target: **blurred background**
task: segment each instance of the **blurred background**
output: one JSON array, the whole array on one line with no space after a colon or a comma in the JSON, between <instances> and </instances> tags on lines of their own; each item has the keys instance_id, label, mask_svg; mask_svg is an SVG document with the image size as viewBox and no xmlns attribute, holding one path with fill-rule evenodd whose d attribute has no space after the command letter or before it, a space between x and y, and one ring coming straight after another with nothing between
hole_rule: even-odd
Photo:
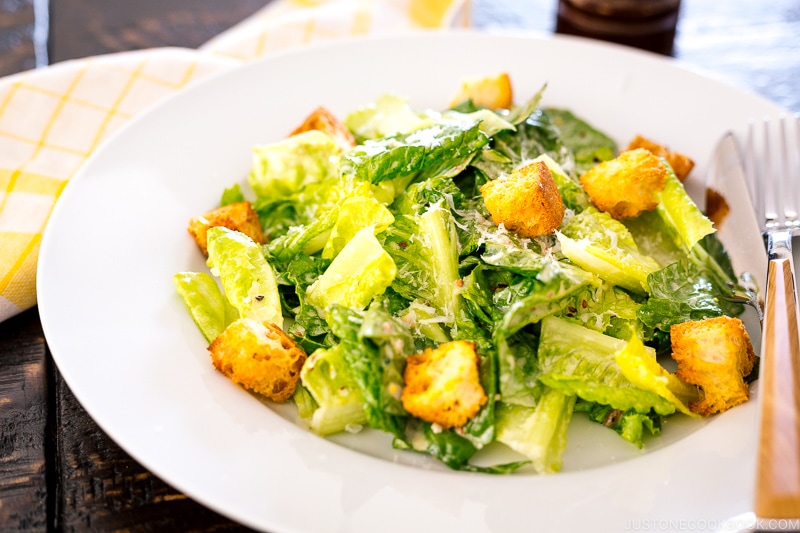
<instances>
[{"instance_id":1,"label":"blurred background","mask_svg":"<svg viewBox=\"0 0 800 533\"><path fill-rule=\"evenodd\" d=\"M269 0L141 0L134 2L113 0L100 3L88 0L0 0L0 76L72 58L96 54L98 42L107 53L157 45L197 46L268 4ZM673 47L669 55L726 82L754 91L796 112L800 112L800 0L773 0L767 3L762 0L682 0ZM471 18L473 27L488 30L524 30L550 33L556 30L556 17L559 0L471 0ZM572 0L577 5L588 0ZM787 56L795 59L787 64Z\"/></svg>"}]
</instances>

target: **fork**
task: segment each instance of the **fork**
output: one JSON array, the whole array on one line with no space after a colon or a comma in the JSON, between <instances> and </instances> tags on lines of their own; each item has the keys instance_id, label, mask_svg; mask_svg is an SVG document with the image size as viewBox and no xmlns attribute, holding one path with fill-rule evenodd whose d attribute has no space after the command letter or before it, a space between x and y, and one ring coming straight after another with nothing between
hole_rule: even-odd
<instances>
[{"instance_id":1,"label":"fork","mask_svg":"<svg viewBox=\"0 0 800 533\"><path fill-rule=\"evenodd\" d=\"M745 140L744 155L745 170L767 248L768 264L759 376L759 425L755 499L755 514L763 518L800 518L800 341L798 337L798 307L791 238L800 231L800 217L797 198L800 185L800 117L781 117L777 119L767 118L749 125Z\"/></svg>"}]
</instances>

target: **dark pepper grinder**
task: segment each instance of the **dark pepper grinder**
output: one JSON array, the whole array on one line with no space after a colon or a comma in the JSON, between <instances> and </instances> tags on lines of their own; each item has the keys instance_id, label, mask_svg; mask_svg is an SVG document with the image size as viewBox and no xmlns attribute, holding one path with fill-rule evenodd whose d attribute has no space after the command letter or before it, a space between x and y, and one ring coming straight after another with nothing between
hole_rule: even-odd
<instances>
[{"instance_id":1,"label":"dark pepper grinder","mask_svg":"<svg viewBox=\"0 0 800 533\"><path fill-rule=\"evenodd\" d=\"M557 13L556 32L593 38L622 44L666 55L672 55L680 5L680 0L559 0Z\"/></svg>"}]
</instances>

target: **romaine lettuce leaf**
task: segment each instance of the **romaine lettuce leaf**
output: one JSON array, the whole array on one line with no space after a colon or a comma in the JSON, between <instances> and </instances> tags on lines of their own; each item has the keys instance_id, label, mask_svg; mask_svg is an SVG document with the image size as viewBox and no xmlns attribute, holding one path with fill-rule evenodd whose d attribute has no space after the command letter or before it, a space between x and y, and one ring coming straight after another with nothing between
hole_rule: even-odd
<instances>
[{"instance_id":1,"label":"romaine lettuce leaf","mask_svg":"<svg viewBox=\"0 0 800 533\"><path fill-rule=\"evenodd\" d=\"M287 285L291 287L293 305L290 309L290 314L295 318L288 327L288 331L304 349L308 354L319 348L328 348L332 346L330 327L318 309L307 301L306 293L309 286L318 279L329 265L329 261L322 259L317 256L308 256L300 254L288 264L282 275ZM288 300L288 295L283 297Z\"/></svg>"},{"instance_id":2,"label":"romaine lettuce leaf","mask_svg":"<svg viewBox=\"0 0 800 533\"><path fill-rule=\"evenodd\" d=\"M572 154L560 140L558 130L552 123L549 116L540 108L538 108L520 122L515 123L516 130L510 131L501 131L494 136L490 145L491 150L484 150L471 164L480 170L490 179L495 179L500 176L511 172L516 168L546 153L569 173L573 170L574 164Z\"/></svg>"},{"instance_id":3,"label":"romaine lettuce leaf","mask_svg":"<svg viewBox=\"0 0 800 533\"><path fill-rule=\"evenodd\" d=\"M632 409L624 412L607 405L580 400L575 403L574 412L585 412L592 421L599 423L613 430L623 438L639 448L643 448L645 432L650 435L657 436L661 434L661 426L662 417L654 412L643 414Z\"/></svg>"},{"instance_id":4,"label":"romaine lettuce leaf","mask_svg":"<svg viewBox=\"0 0 800 533\"><path fill-rule=\"evenodd\" d=\"M496 321L493 338L497 349L500 380L500 391L504 402L532 406L536 404L540 392L537 380L540 372L535 349L530 340L518 332L527 325L537 323L546 317L561 312L568 303L570 297L595 279L591 275L573 278L567 270L567 274L554 275L545 282L534 278L522 277L515 283L497 291L494 295L493 304L497 312L502 313L502 317Z\"/></svg>"},{"instance_id":5,"label":"romaine lettuce leaf","mask_svg":"<svg viewBox=\"0 0 800 533\"><path fill-rule=\"evenodd\" d=\"M194 321L208 342L214 340L228 325L239 317L239 313L228 301L222 293L215 279L205 272L181 272L173 275L173 281L179 294L183 299Z\"/></svg>"},{"instance_id":6,"label":"romaine lettuce leaf","mask_svg":"<svg viewBox=\"0 0 800 533\"><path fill-rule=\"evenodd\" d=\"M274 271L266 259L260 246L245 234L219 226L207 230L208 264L214 274L219 276L226 298L238 311L241 317L255 319L261 322L269 322L283 328L283 319L280 298Z\"/></svg>"},{"instance_id":7,"label":"romaine lettuce leaf","mask_svg":"<svg viewBox=\"0 0 800 533\"><path fill-rule=\"evenodd\" d=\"M571 210L576 213L580 213L591 204L587 194L582 188L577 180L571 178L561 165L554 160L547 154L543 154L533 160L534 162L543 161L548 168L558 189L566 208Z\"/></svg>"},{"instance_id":8,"label":"romaine lettuce leaf","mask_svg":"<svg viewBox=\"0 0 800 533\"><path fill-rule=\"evenodd\" d=\"M356 196L343 200L338 209L336 222L333 227L322 251L322 258L333 259L360 230L368 226L373 227L376 234L385 230L394 220L394 216L382 203L371 197Z\"/></svg>"},{"instance_id":9,"label":"romaine lettuce leaf","mask_svg":"<svg viewBox=\"0 0 800 533\"><path fill-rule=\"evenodd\" d=\"M668 332L672 324L724 315L723 307L726 303L726 294L720 291L696 264L687 260L683 260L672 264L651 274L648 278L648 285L651 291L651 296L637 313L639 318L646 326Z\"/></svg>"},{"instance_id":10,"label":"romaine lettuce leaf","mask_svg":"<svg viewBox=\"0 0 800 533\"><path fill-rule=\"evenodd\" d=\"M640 294L646 294L648 291L647 276L661 267L654 259L640 252L628 229L620 222L614 219L607 213L602 212L593 207L588 207L583 211L575 215L557 233L562 253L573 262L608 282Z\"/></svg>"},{"instance_id":11,"label":"romaine lettuce leaf","mask_svg":"<svg viewBox=\"0 0 800 533\"><path fill-rule=\"evenodd\" d=\"M311 130L272 144L255 146L253 164L248 177L248 182L258 198L287 198L300 192L310 184L322 182L332 178L337 178L339 174L339 147L329 135L319 131Z\"/></svg>"},{"instance_id":12,"label":"romaine lettuce leaf","mask_svg":"<svg viewBox=\"0 0 800 533\"><path fill-rule=\"evenodd\" d=\"M408 180L420 180L441 175L455 175L462 171L479 150L489 142L489 138L480 130L480 121L468 121L452 120L419 129L407 134L398 135L375 141L367 141L344 155L342 162L342 173L347 176L352 176L356 179L373 183L401 179Z\"/></svg>"},{"instance_id":13,"label":"romaine lettuce leaf","mask_svg":"<svg viewBox=\"0 0 800 533\"><path fill-rule=\"evenodd\" d=\"M535 407L530 407L501 403L497 406L496 415L497 440L530 459L536 473L554 473L560 470L562 463L562 456L567 444L566 432L571 419L576 397L553 389L546 388Z\"/></svg>"},{"instance_id":14,"label":"romaine lettuce leaf","mask_svg":"<svg viewBox=\"0 0 800 533\"><path fill-rule=\"evenodd\" d=\"M626 346L625 341L604 335L579 325L551 316L542 320L540 341L538 353L540 374L539 379L546 385L569 395L575 395L587 401L605 404L623 411L633 409L641 413L648 413L652 409L660 415L672 414L675 410L673 404L655 393L638 388L625 377L615 359L615 354Z\"/></svg>"},{"instance_id":15,"label":"romaine lettuce leaf","mask_svg":"<svg viewBox=\"0 0 800 533\"><path fill-rule=\"evenodd\" d=\"M660 202L655 210L669 227L673 229L676 242L687 254L705 236L715 231L712 223L699 209L667 163L668 175L664 188L660 194Z\"/></svg>"},{"instance_id":16,"label":"romaine lettuce leaf","mask_svg":"<svg viewBox=\"0 0 800 533\"><path fill-rule=\"evenodd\" d=\"M699 417L688 408L689 401L697 401L700 397L700 390L695 386L687 383L668 371L658 363L654 353L648 351L635 332L624 347L615 354L614 358L624 376L637 387L654 392L674 405L677 410L692 417Z\"/></svg>"},{"instance_id":17,"label":"romaine lettuce leaf","mask_svg":"<svg viewBox=\"0 0 800 533\"><path fill-rule=\"evenodd\" d=\"M240 185L236 183L229 187L224 190L220 200L220 206L224 206L243 201L245 200L244 194L242 193Z\"/></svg>"},{"instance_id":18,"label":"romaine lettuce leaf","mask_svg":"<svg viewBox=\"0 0 800 533\"><path fill-rule=\"evenodd\" d=\"M613 337L627 339L630 334L631 328L638 331L643 330L642 325L638 320L638 311L643 304L634 299L629 293L613 285L606 283L587 285L572 297L560 317L575 321L586 327Z\"/></svg>"},{"instance_id":19,"label":"romaine lettuce leaf","mask_svg":"<svg viewBox=\"0 0 800 533\"><path fill-rule=\"evenodd\" d=\"M451 325L460 305L457 284L460 278L458 267L458 241L451 213L439 204L434 204L422 215L400 215L385 233L385 247L397 266L397 275L391 287L409 301L418 300L432 306L438 315Z\"/></svg>"},{"instance_id":20,"label":"romaine lettuce leaf","mask_svg":"<svg viewBox=\"0 0 800 533\"><path fill-rule=\"evenodd\" d=\"M593 166L600 162L615 158L617 151L617 146L614 140L568 110L549 107L546 111L552 123L560 132L560 139L572 153L574 158L576 175L580 175Z\"/></svg>"},{"instance_id":21,"label":"romaine lettuce leaf","mask_svg":"<svg viewBox=\"0 0 800 533\"><path fill-rule=\"evenodd\" d=\"M347 127L353 134L358 142L362 143L367 140L375 140L396 134L408 133L423 126L429 122L426 118L412 109L406 98L393 94L386 94L379 97L373 102L360 107L346 115L344 122Z\"/></svg>"},{"instance_id":22,"label":"romaine lettuce leaf","mask_svg":"<svg viewBox=\"0 0 800 533\"><path fill-rule=\"evenodd\" d=\"M312 255L322 250L330 237L331 232L338 219L339 211L338 206L335 205L319 212L314 220L309 224L290 227L287 232L267 244L268 251L279 260L287 262L301 253Z\"/></svg>"},{"instance_id":23,"label":"romaine lettuce leaf","mask_svg":"<svg viewBox=\"0 0 800 533\"><path fill-rule=\"evenodd\" d=\"M392 282L397 274L397 268L392 258L384 249L375 236L374 226L368 226L358 231L331 263L325 271L307 290L306 296L309 302L324 312L333 305L359 309L364 309L375 297L383 293Z\"/></svg>"},{"instance_id":24,"label":"romaine lettuce leaf","mask_svg":"<svg viewBox=\"0 0 800 533\"><path fill-rule=\"evenodd\" d=\"M363 399L363 407L370 427L387 432L399 438L404 438L404 427L407 416L399 400L402 389L402 380L398 378L402 373L405 357L414 351L413 340L405 327L380 307L373 308L365 313L334 304L329 309L327 316L333 332L342 347L344 359ZM398 335L387 341L386 335L390 332ZM384 333L380 332L385 328L390 331Z\"/></svg>"},{"instance_id":25,"label":"romaine lettuce leaf","mask_svg":"<svg viewBox=\"0 0 800 533\"><path fill-rule=\"evenodd\" d=\"M364 401L359 388L351 373L344 354L345 346L340 343L328 349L318 349L309 356L301 371L302 384L315 401L317 407L305 418L309 426L316 434L326 435L348 430L352 431L367 423L367 419L363 405Z\"/></svg>"},{"instance_id":26,"label":"romaine lettuce leaf","mask_svg":"<svg viewBox=\"0 0 800 533\"><path fill-rule=\"evenodd\" d=\"M515 126L490 109L480 109L475 111L464 113L456 111L447 111L442 114L443 119L456 120L462 122L478 122L480 130L488 137L492 137L502 131L510 130L511 131L515 130Z\"/></svg>"},{"instance_id":27,"label":"romaine lettuce leaf","mask_svg":"<svg viewBox=\"0 0 800 533\"><path fill-rule=\"evenodd\" d=\"M330 246L325 258L330 258L349 240L338 233L355 234L353 230L360 229L366 225L375 224L382 228L391 217L384 206L395 197L378 187L368 183L345 179L337 179L318 184L316 192L303 191L285 203L261 201L256 208L260 210L285 208L296 215L292 224L279 236L269 242L268 247L271 254L282 261L288 261L299 254L312 255L324 250L325 246ZM265 217L279 216L274 213ZM365 222L375 219L369 224Z\"/></svg>"},{"instance_id":28,"label":"romaine lettuce leaf","mask_svg":"<svg viewBox=\"0 0 800 533\"><path fill-rule=\"evenodd\" d=\"M460 206L465 200L461 191L449 176L439 176L411 184L395 200L391 207L399 214L416 215L424 213L430 206L438 203L454 207Z\"/></svg>"},{"instance_id":29,"label":"romaine lettuce leaf","mask_svg":"<svg viewBox=\"0 0 800 533\"><path fill-rule=\"evenodd\" d=\"M403 438L397 438L394 442L394 447L400 449L406 449L429 454L438 459L452 469L456 470L494 474L506 474L511 473L528 463L528 461L521 461L489 466L480 466L474 465L469 462L477 450L471 441L459 435L452 430L440 431L428 423L415 419L410 419L406 424Z\"/></svg>"},{"instance_id":30,"label":"romaine lettuce leaf","mask_svg":"<svg viewBox=\"0 0 800 533\"><path fill-rule=\"evenodd\" d=\"M510 111L507 118L508 121L515 126L523 123L539 109L541 100L548 85L544 84L538 91L523 104L519 106L514 106Z\"/></svg>"}]
</instances>

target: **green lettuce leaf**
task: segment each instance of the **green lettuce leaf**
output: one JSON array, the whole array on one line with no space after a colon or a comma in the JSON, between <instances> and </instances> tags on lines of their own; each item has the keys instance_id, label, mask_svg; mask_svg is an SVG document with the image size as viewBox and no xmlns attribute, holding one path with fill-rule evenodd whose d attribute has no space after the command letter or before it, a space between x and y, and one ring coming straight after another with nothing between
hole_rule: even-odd
<instances>
[{"instance_id":1,"label":"green lettuce leaf","mask_svg":"<svg viewBox=\"0 0 800 533\"><path fill-rule=\"evenodd\" d=\"M321 310L327 310L330 306L335 305L359 309L364 309L375 297L383 293L392 282L397 274L397 269L393 260L375 237L375 230L373 226L368 226L358 231L331 263L325 271L307 290L306 296L309 302Z\"/></svg>"},{"instance_id":2,"label":"green lettuce leaf","mask_svg":"<svg viewBox=\"0 0 800 533\"><path fill-rule=\"evenodd\" d=\"M447 111L442 114L443 119L456 120L462 122L478 122L479 128L486 136L491 138L499 132L508 130L512 131L515 130L515 126L490 109L480 109L467 113L463 113L456 111Z\"/></svg>"},{"instance_id":3,"label":"green lettuce leaf","mask_svg":"<svg viewBox=\"0 0 800 533\"><path fill-rule=\"evenodd\" d=\"M633 409L641 413L648 413L652 409L660 415L672 414L676 409L671 403L655 393L638 388L625 377L615 359L615 354L626 346L626 342L594 331L556 317L547 317L542 322L538 355L540 371L539 379L546 385L569 395L575 395L587 401L605 404L623 411Z\"/></svg>"},{"instance_id":4,"label":"green lettuce leaf","mask_svg":"<svg viewBox=\"0 0 800 533\"><path fill-rule=\"evenodd\" d=\"M545 389L535 407L529 407L500 403L496 412L497 440L530 459L536 473L554 473L559 471L562 465L562 456L567 444L566 432L571 419L576 397L552 389Z\"/></svg>"},{"instance_id":5,"label":"green lettuce leaf","mask_svg":"<svg viewBox=\"0 0 800 533\"><path fill-rule=\"evenodd\" d=\"M696 264L687 260L683 260L672 264L651 274L647 280L651 291L651 296L637 313L640 320L649 327L668 332L672 325L690 320L699 320L704 318L720 316L724 314L723 306L726 305L726 294L722 292Z\"/></svg>"},{"instance_id":6,"label":"green lettuce leaf","mask_svg":"<svg viewBox=\"0 0 800 533\"><path fill-rule=\"evenodd\" d=\"M379 308L371 310L372 315L334 304L328 311L328 321L343 350L343 357L363 399L363 407L369 426L403 439L406 416L399 401L401 387L398 378L402 373L405 357L414 351L413 342L408 333L402 334L404 327L395 319ZM386 328L400 335L394 339L387 342L385 337L375 336L376 326L368 323L378 320L377 330L383 329L383 323L387 324Z\"/></svg>"},{"instance_id":7,"label":"green lettuce leaf","mask_svg":"<svg viewBox=\"0 0 800 533\"><path fill-rule=\"evenodd\" d=\"M617 152L617 146L614 140L568 110L547 107L546 111L552 123L560 131L560 139L572 153L574 158L576 175L580 175L596 164L614 158Z\"/></svg>"},{"instance_id":8,"label":"green lettuce leaf","mask_svg":"<svg viewBox=\"0 0 800 533\"><path fill-rule=\"evenodd\" d=\"M667 163L668 175L665 186L660 195L660 201L656 209L657 213L672 230L677 243L687 254L705 236L715 231L713 224L699 209Z\"/></svg>"},{"instance_id":9,"label":"green lettuce leaf","mask_svg":"<svg viewBox=\"0 0 800 533\"><path fill-rule=\"evenodd\" d=\"M201 331L208 342L214 340L230 323L239 318L239 312L230 304L221 291L216 281L211 275L203 272L181 272L173 275L173 281L179 294L183 299L195 323Z\"/></svg>"},{"instance_id":10,"label":"green lettuce leaf","mask_svg":"<svg viewBox=\"0 0 800 533\"><path fill-rule=\"evenodd\" d=\"M500 380L500 391L504 402L532 406L536 404L539 394L537 378L539 374L535 346L528 337L519 332L530 324L536 324L548 316L560 313L569 302L569 298L588 284L594 282L594 276L584 273L578 277L578 269L557 270L546 277L537 278L521 277L514 283L495 292L493 298L495 313L502 313L502 317L496 321L493 338L497 349Z\"/></svg>"},{"instance_id":11,"label":"green lettuce leaf","mask_svg":"<svg viewBox=\"0 0 800 533\"><path fill-rule=\"evenodd\" d=\"M255 147L253 164L248 177L248 182L258 198L287 198L300 192L311 184L337 178L339 174L339 147L329 135L319 131L312 130L288 138L279 142Z\"/></svg>"},{"instance_id":12,"label":"green lettuce leaf","mask_svg":"<svg viewBox=\"0 0 800 533\"><path fill-rule=\"evenodd\" d=\"M301 381L303 386L313 398L317 407L305 419L310 428L317 434L326 435L348 430L355 431L368 422L364 409L361 390L351 373L345 357L345 345L338 344L328 349L318 349L309 356L301 371Z\"/></svg>"},{"instance_id":13,"label":"green lettuce leaf","mask_svg":"<svg viewBox=\"0 0 800 533\"><path fill-rule=\"evenodd\" d=\"M482 466L474 465L469 462L477 450L471 441L450 430L443 431L435 430L431 424L415 419L410 419L406 425L403 438L395 439L394 446L399 449L406 449L428 454L438 459L449 467L455 470L495 474L505 474L512 473L529 461L521 461L489 466Z\"/></svg>"},{"instance_id":14,"label":"green lettuce leaf","mask_svg":"<svg viewBox=\"0 0 800 533\"><path fill-rule=\"evenodd\" d=\"M411 184L397 197L392 205L392 209L397 213L409 215L418 215L423 213L435 204L450 205L454 207L462 205L465 200L463 194L453 181L452 177L446 176L439 176Z\"/></svg>"},{"instance_id":15,"label":"green lettuce leaf","mask_svg":"<svg viewBox=\"0 0 800 533\"><path fill-rule=\"evenodd\" d=\"M677 410L689 416L699 418L699 416L691 411L688 406L689 402L700 400L700 390L695 386L684 382L661 366L656 359L655 354L648 351L637 335L633 334L626 345L616 353L614 357L623 375L632 383L639 388L653 392L673 404Z\"/></svg>"},{"instance_id":16,"label":"green lettuce leaf","mask_svg":"<svg viewBox=\"0 0 800 533\"><path fill-rule=\"evenodd\" d=\"M280 298L275 273L263 254L261 247L245 234L222 227L213 227L207 230L208 264L213 274L218 275L228 300L238 311L241 317L255 319L261 322L269 322L283 328L283 318Z\"/></svg>"},{"instance_id":17,"label":"green lettuce leaf","mask_svg":"<svg viewBox=\"0 0 800 533\"><path fill-rule=\"evenodd\" d=\"M375 140L394 135L408 133L421 127L430 122L425 118L412 109L406 98L393 94L384 94L371 103L360 107L346 115L344 123L356 138L357 142L362 143L367 140Z\"/></svg>"},{"instance_id":18,"label":"green lettuce leaf","mask_svg":"<svg viewBox=\"0 0 800 533\"><path fill-rule=\"evenodd\" d=\"M647 276L661 267L654 259L640 252L628 229L620 222L614 219L607 213L602 212L593 207L589 207L570 219L557 234L563 255L575 263L610 283L640 294L646 294L648 291Z\"/></svg>"},{"instance_id":19,"label":"green lettuce leaf","mask_svg":"<svg viewBox=\"0 0 800 533\"><path fill-rule=\"evenodd\" d=\"M376 234L385 230L394 220L394 216L384 205L374 198L358 196L343 200L338 209L336 222L333 227L322 251L322 258L333 259L358 232L368 226L373 227Z\"/></svg>"},{"instance_id":20,"label":"green lettuce leaf","mask_svg":"<svg viewBox=\"0 0 800 533\"><path fill-rule=\"evenodd\" d=\"M343 155L342 170L344 175L352 176L356 179L373 183L402 179L407 182L443 175L454 175L460 172L483 146L489 142L489 138L481 131L479 121L454 121L444 122L416 130L408 134L403 134L374 141L368 141Z\"/></svg>"},{"instance_id":21,"label":"green lettuce leaf","mask_svg":"<svg viewBox=\"0 0 800 533\"><path fill-rule=\"evenodd\" d=\"M652 411L645 414L639 413L634 410L622 411L607 405L579 400L574 407L574 412L582 412L587 414L590 420L601 424L613 430L623 438L639 448L643 448L645 434L656 436L661 435L662 423L662 417Z\"/></svg>"},{"instance_id":22,"label":"green lettuce leaf","mask_svg":"<svg viewBox=\"0 0 800 533\"><path fill-rule=\"evenodd\" d=\"M495 179L502 175L511 173L514 169L542 155L546 154L569 172L574 166L572 154L560 140L558 130L552 123L548 114L539 107L520 122L515 123L516 129L502 131L493 136L489 150L484 150L470 163L490 179Z\"/></svg>"},{"instance_id":23,"label":"green lettuce leaf","mask_svg":"<svg viewBox=\"0 0 800 533\"><path fill-rule=\"evenodd\" d=\"M245 198L238 183L237 183L224 190L220 202L220 206L224 206L240 202L245 200Z\"/></svg>"},{"instance_id":24,"label":"green lettuce leaf","mask_svg":"<svg viewBox=\"0 0 800 533\"><path fill-rule=\"evenodd\" d=\"M613 285L605 283L587 285L572 297L560 317L575 321L586 327L613 337L627 339L632 329L643 334L643 328L638 319L638 312L642 305L627 292Z\"/></svg>"},{"instance_id":25,"label":"green lettuce leaf","mask_svg":"<svg viewBox=\"0 0 800 533\"><path fill-rule=\"evenodd\" d=\"M397 266L397 275L392 285L394 290L410 301L420 301L434 308L437 314L451 325L460 305L457 285L460 278L458 267L458 240L451 212L436 203L421 215L400 215L385 233L385 247Z\"/></svg>"},{"instance_id":26,"label":"green lettuce leaf","mask_svg":"<svg viewBox=\"0 0 800 533\"><path fill-rule=\"evenodd\" d=\"M320 348L329 348L334 344L329 325L316 306L308 302L306 295L308 287L318 279L329 265L329 261L313 256L299 255L286 266L282 276L291 289L293 306L289 310L294 319L289 326L287 332L291 334L307 353L311 353ZM289 299L288 295L283 298Z\"/></svg>"}]
</instances>

